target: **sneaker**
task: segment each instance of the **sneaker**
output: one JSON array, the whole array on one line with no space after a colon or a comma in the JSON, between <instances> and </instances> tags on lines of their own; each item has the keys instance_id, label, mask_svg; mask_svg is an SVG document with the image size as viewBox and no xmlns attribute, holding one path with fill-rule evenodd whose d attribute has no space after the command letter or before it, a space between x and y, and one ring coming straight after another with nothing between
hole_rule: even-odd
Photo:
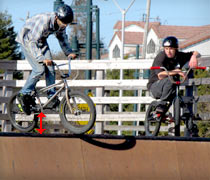
<instances>
[{"instance_id":1,"label":"sneaker","mask_svg":"<svg viewBox=\"0 0 210 180\"><path fill-rule=\"evenodd\" d=\"M30 97L32 96L28 95L25 95L21 93L20 92L17 96L18 102L19 102L18 106L21 112L23 112L27 115L30 115L31 113L30 107L29 102L30 104Z\"/></svg>"},{"instance_id":2,"label":"sneaker","mask_svg":"<svg viewBox=\"0 0 210 180\"><path fill-rule=\"evenodd\" d=\"M51 100L53 101L49 102L49 103L46 107L46 108L51 109L55 108L59 106L60 102L59 98L57 96L53 99Z\"/></svg>"}]
</instances>

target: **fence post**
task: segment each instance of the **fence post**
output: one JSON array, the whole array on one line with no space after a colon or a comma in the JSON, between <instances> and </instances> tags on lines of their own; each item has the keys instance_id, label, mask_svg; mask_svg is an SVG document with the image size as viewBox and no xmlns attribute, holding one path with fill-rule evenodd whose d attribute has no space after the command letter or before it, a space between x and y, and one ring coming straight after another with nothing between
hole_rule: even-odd
<instances>
[{"instance_id":1,"label":"fence post","mask_svg":"<svg viewBox=\"0 0 210 180\"><path fill-rule=\"evenodd\" d=\"M11 132L12 128L11 124L9 120L5 120L3 121L2 122L2 132ZM5 97L10 97L12 94L12 88L9 88L5 86L3 86L2 91L2 95ZM12 80L13 78L13 72L11 71L6 71L4 74L3 80ZM7 105L8 104L4 103L2 105L2 114L7 114Z\"/></svg>"},{"instance_id":2,"label":"fence post","mask_svg":"<svg viewBox=\"0 0 210 180\"><path fill-rule=\"evenodd\" d=\"M104 125L104 122L96 122L95 127L95 134L103 134L104 128L103 129ZM104 71L102 70L99 71L98 69L96 72L96 79L99 80L105 79L104 78ZM104 88L96 88L96 97L100 97L104 96ZM96 114L102 114L104 113L103 109L103 105L97 105L96 108Z\"/></svg>"}]
</instances>

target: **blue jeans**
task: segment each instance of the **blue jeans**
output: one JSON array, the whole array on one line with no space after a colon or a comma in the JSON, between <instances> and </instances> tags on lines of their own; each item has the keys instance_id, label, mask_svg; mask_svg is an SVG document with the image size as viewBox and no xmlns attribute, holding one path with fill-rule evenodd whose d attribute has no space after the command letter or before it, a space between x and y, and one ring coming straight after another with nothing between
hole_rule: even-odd
<instances>
[{"instance_id":1,"label":"blue jeans","mask_svg":"<svg viewBox=\"0 0 210 180\"><path fill-rule=\"evenodd\" d=\"M30 94L35 88L36 84L40 79L45 72L46 83L46 87L55 83L55 70L53 65L51 66L47 66L44 64L37 61L38 60L34 58L27 47L24 47L21 45L22 52L24 53L25 57L28 61L32 68L32 71L24 86L20 91L20 93L25 94ZM43 53L46 59L52 59L52 57L49 48L47 48ZM48 98L49 98L55 94L56 92L55 88L51 88L53 89L48 90L47 95L48 93Z\"/></svg>"}]
</instances>

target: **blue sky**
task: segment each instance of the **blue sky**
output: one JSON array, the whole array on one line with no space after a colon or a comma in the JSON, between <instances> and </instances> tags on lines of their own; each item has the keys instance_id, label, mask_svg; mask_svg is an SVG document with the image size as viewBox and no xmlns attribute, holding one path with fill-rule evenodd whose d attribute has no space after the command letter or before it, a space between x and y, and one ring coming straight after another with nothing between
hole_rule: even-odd
<instances>
[{"instance_id":1,"label":"blue sky","mask_svg":"<svg viewBox=\"0 0 210 180\"><path fill-rule=\"evenodd\" d=\"M210 0L151 0L151 4L150 15L151 21L154 21L154 18L159 17L162 24L173 25L196 26L205 25L210 24L210 15L209 11L210 7ZM12 17L13 23L15 27L15 31L18 32L24 23L21 19L26 17L28 12L30 12L30 16L43 12L48 12L53 11L53 4L55 0L0 0L0 11L7 10ZM116 22L121 19L121 14L120 10L116 7L112 0L93 0L93 4L98 6L100 9L100 26L101 30L100 35L107 47L113 35L113 27ZM142 14L146 12L146 6L147 0L136 0L133 5L129 10L126 15L126 20L137 21L142 20ZM54 51L59 51L60 48L57 42L53 36L50 36L49 40L50 48ZM122 9L126 9L129 5L132 0L116 0ZM67 4L71 5L73 0L62 0Z\"/></svg>"}]
</instances>

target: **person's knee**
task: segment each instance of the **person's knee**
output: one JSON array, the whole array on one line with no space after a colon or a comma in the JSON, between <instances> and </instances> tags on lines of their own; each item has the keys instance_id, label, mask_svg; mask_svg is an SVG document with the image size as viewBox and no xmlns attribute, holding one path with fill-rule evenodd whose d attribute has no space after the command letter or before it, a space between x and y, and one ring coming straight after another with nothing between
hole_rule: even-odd
<instances>
[{"instance_id":1,"label":"person's knee","mask_svg":"<svg viewBox=\"0 0 210 180\"><path fill-rule=\"evenodd\" d=\"M35 71L34 69L34 74L35 74L33 78L38 79L38 80L42 77L45 72L44 67L41 67L37 68Z\"/></svg>"},{"instance_id":2,"label":"person's knee","mask_svg":"<svg viewBox=\"0 0 210 180\"><path fill-rule=\"evenodd\" d=\"M171 87L172 89L175 88L175 84L171 82L172 81L168 78L166 78L165 81L164 86L170 89Z\"/></svg>"}]
</instances>

